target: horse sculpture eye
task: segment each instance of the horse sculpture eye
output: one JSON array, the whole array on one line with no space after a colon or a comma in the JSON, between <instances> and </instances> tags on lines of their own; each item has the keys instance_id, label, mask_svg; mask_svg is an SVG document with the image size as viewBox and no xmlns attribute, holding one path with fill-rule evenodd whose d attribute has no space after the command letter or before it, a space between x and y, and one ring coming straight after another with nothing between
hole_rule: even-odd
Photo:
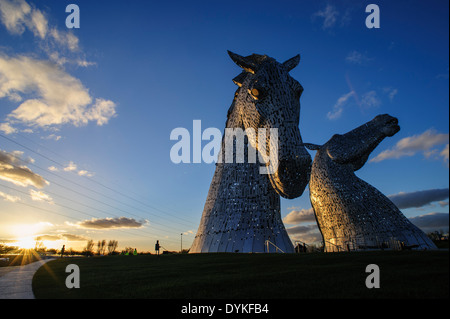
<instances>
[{"instance_id":1,"label":"horse sculpture eye","mask_svg":"<svg viewBox=\"0 0 450 319\"><path fill-rule=\"evenodd\" d=\"M253 88L248 90L248 91L252 97L256 100L263 98L264 96L265 90L260 87L253 87Z\"/></svg>"}]
</instances>

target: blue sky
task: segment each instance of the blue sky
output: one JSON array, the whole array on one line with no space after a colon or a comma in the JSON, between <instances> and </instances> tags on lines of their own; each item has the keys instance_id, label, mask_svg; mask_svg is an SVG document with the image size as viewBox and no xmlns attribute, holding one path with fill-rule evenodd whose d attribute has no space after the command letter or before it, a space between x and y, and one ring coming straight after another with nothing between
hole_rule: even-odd
<instances>
[{"instance_id":1,"label":"blue sky","mask_svg":"<svg viewBox=\"0 0 450 319\"><path fill-rule=\"evenodd\" d=\"M128 246L151 252L157 238L166 249L179 249L183 232L183 248L188 248L195 235L214 170L213 164L173 164L169 155L174 142L169 139L172 129L183 127L192 132L193 120L201 120L203 129L214 127L222 130L236 88L231 79L241 72L227 55L227 49L242 55L266 54L282 62L300 53L302 62L290 74L302 84L300 129L304 142L323 144L335 133L344 133L385 112L398 117L402 131L381 143L357 175L387 195L402 201L402 212L425 230L448 229L448 178L449 86L448 1L376 1L380 9L380 29L368 29L365 25L367 1L192 1L157 2L153 1L63 1L0 0L0 160L0 229L0 241L41 237L47 246L81 248L88 239L117 239L121 248ZM282 201L281 212L292 239L313 242L317 237L307 190L300 198ZM67 29L65 7L73 2L80 7L80 29Z\"/></svg>"}]
</instances>

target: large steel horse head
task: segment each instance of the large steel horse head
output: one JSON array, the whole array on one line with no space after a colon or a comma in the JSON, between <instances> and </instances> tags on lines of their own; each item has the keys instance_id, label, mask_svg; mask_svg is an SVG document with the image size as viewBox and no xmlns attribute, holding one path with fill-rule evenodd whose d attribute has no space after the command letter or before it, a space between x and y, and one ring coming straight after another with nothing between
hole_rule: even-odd
<instances>
[{"instance_id":1,"label":"large steel horse head","mask_svg":"<svg viewBox=\"0 0 450 319\"><path fill-rule=\"evenodd\" d=\"M300 109L300 97L304 88L288 74L300 61L299 55L280 63L266 55L253 54L245 57L228 51L232 60L244 70L232 80L238 87L227 116L226 129L241 129L248 133L245 144L259 153L256 162L245 161L240 163L219 161L211 184L198 231L190 250L191 253L206 252L267 252L266 242L273 244L270 249L293 252L293 246L282 222L280 214L280 196L290 199L298 197L302 194L309 181L311 165L311 157L303 145L299 129ZM271 155L268 160L260 161L260 158L267 159L267 149L277 147L276 160ZM274 144L274 135L260 133L261 128L263 133L276 128L277 134ZM222 141L221 155L225 152L226 134ZM268 174L261 174L260 168L266 164Z\"/></svg>"}]
</instances>

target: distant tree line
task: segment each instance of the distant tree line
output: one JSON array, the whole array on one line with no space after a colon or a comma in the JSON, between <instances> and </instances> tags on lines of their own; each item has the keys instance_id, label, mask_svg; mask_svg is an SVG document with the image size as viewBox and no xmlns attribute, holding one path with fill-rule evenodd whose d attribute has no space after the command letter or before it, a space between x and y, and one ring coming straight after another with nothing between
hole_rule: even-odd
<instances>
[{"instance_id":1,"label":"distant tree line","mask_svg":"<svg viewBox=\"0 0 450 319\"><path fill-rule=\"evenodd\" d=\"M117 254L118 241L116 240L109 240L108 242L104 239L97 242L95 253L94 252L95 242L92 239L88 240L82 252L82 254L88 256L92 256L96 253L98 255L105 255L107 251L107 255L112 255Z\"/></svg>"}]
</instances>

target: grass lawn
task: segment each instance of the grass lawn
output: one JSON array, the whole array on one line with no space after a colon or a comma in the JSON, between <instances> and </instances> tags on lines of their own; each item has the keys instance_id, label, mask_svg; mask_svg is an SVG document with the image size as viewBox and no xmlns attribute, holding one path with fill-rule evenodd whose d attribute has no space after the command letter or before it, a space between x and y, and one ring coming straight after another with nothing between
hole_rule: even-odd
<instances>
[{"instance_id":1,"label":"grass lawn","mask_svg":"<svg viewBox=\"0 0 450 319\"><path fill-rule=\"evenodd\" d=\"M116 256L81 258L65 258L49 262L38 270L33 279L33 290L36 298L141 298L164 299L240 299L357 298L449 298L449 251L378 251L372 252L288 254L204 254ZM368 275L365 271L367 264L377 264L380 269L380 289L368 289L364 283ZM68 264L77 264L80 269L80 288L67 289L65 285L65 279L69 274L64 271Z\"/></svg>"}]
</instances>

